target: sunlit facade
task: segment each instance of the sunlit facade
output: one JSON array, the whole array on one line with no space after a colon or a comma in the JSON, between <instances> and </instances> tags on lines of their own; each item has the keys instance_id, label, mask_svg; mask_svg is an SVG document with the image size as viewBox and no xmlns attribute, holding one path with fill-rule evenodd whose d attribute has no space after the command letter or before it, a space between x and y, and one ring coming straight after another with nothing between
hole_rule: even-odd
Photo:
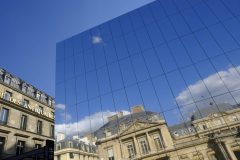
<instances>
[{"instance_id":1,"label":"sunlit facade","mask_svg":"<svg viewBox=\"0 0 240 160\"><path fill-rule=\"evenodd\" d=\"M37 149L45 147L49 141L54 141L54 117L55 105L54 98L39 90L30 84L26 82L5 70L0 68L0 159L6 159L4 158L15 159L10 157L19 156L27 152L33 151Z\"/></svg>"},{"instance_id":2,"label":"sunlit facade","mask_svg":"<svg viewBox=\"0 0 240 160\"><path fill-rule=\"evenodd\" d=\"M125 159L181 159L219 159L223 158L235 159L239 158L239 139L238 135L240 94L240 24L240 0L231 0L227 2L219 0L157 0L67 39L57 44L56 71L56 132L64 133L67 137L91 135L91 139L97 147L100 159L108 160ZM140 132L137 127L128 128L133 132L127 134L123 131L132 125L141 127ZM216 145L215 140L221 144L218 151L211 149ZM168 143L163 145L164 140Z\"/></svg>"}]
</instances>

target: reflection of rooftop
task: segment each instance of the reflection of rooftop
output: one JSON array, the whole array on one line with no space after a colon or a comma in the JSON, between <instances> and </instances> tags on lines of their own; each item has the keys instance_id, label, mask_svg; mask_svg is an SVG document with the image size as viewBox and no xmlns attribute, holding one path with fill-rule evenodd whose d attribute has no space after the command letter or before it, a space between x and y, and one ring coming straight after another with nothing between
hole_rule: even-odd
<instances>
[{"instance_id":1,"label":"reflection of rooftop","mask_svg":"<svg viewBox=\"0 0 240 160\"><path fill-rule=\"evenodd\" d=\"M132 110L131 114L125 115L120 114L120 117L118 114L118 116L116 115L114 119L113 116L110 117L108 122L95 132L95 137L96 135L97 139L105 138L106 136L110 136L114 135L118 133L120 128L126 128L132 124L137 121L146 122L156 121L162 118L160 116L158 113L144 110L143 106L135 106L135 108L132 108ZM110 131L110 135L105 135L107 134L106 131Z\"/></svg>"},{"instance_id":2,"label":"reflection of rooftop","mask_svg":"<svg viewBox=\"0 0 240 160\"><path fill-rule=\"evenodd\" d=\"M222 113L230 111L234 109L240 108L239 107L240 105L232 105L228 103L220 103L222 104L214 105L210 105L206 107L199 108L199 110L194 112L191 117L191 121L189 121L171 126L169 126L169 129L171 133L174 137L185 136L196 133L197 132L195 126L194 128L194 123L198 120L203 120L201 119L211 116L209 115L214 115L218 113Z\"/></svg>"},{"instance_id":3,"label":"reflection of rooftop","mask_svg":"<svg viewBox=\"0 0 240 160\"><path fill-rule=\"evenodd\" d=\"M56 151L66 149L77 149L84 152L92 153L96 153L97 151L97 149L95 145L86 144L86 143L77 139L70 138L66 138L66 139L61 140L55 144L55 149Z\"/></svg>"},{"instance_id":4,"label":"reflection of rooftop","mask_svg":"<svg viewBox=\"0 0 240 160\"><path fill-rule=\"evenodd\" d=\"M222 104L214 105L210 105L206 107L200 108L199 107L199 111L194 112L192 116L192 120L195 120L200 119L204 117L206 117L211 114L216 113L223 112L234 109L240 106L236 105L232 105L228 103L220 103Z\"/></svg>"}]
</instances>

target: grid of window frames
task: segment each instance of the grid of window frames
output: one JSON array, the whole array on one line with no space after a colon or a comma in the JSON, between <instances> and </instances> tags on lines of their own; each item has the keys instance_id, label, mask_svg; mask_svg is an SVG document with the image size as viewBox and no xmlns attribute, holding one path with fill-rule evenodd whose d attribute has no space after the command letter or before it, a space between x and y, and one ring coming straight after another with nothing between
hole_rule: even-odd
<instances>
[{"instance_id":1,"label":"grid of window frames","mask_svg":"<svg viewBox=\"0 0 240 160\"><path fill-rule=\"evenodd\" d=\"M131 107L137 105L143 105L146 111L158 112L170 127L182 124L185 135L192 131L188 127L189 121L207 116L206 111L220 112L227 108L239 108L240 102L240 12L240 2L236 0L225 1L221 0L199 0L195 1L187 0L158 0L151 3L63 41L57 44L56 77L56 105L64 105L63 109L56 110L56 125L61 124L66 127L61 131L68 135L82 135L87 132L93 133L107 122L108 116L121 111L127 114L131 112ZM165 147L161 135L153 139L158 151ZM128 144L127 149L130 157L135 157L135 149L133 144ZM206 124L202 124L203 130L209 130ZM227 124L223 120L215 125ZM176 132L176 136L181 134Z\"/></svg>"}]
</instances>

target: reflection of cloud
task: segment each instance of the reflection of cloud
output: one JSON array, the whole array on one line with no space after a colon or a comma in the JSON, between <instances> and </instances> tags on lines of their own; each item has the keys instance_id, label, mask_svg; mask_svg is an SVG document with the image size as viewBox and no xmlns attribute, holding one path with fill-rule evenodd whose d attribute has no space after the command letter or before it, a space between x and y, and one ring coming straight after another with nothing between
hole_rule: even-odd
<instances>
[{"instance_id":1,"label":"reflection of cloud","mask_svg":"<svg viewBox=\"0 0 240 160\"><path fill-rule=\"evenodd\" d=\"M102 38L99 36L93 36L92 39L92 43L94 44L98 44L103 42Z\"/></svg>"},{"instance_id":2,"label":"reflection of cloud","mask_svg":"<svg viewBox=\"0 0 240 160\"><path fill-rule=\"evenodd\" d=\"M100 128L102 126L107 122L107 117L111 116L115 114L116 114L116 112L106 111L102 112L98 112L93 114L89 116L86 116L77 122L62 124L57 124L55 125L56 131L55 133L61 132L65 133L65 126L66 128L67 135L72 135L78 133L81 135L85 133L93 132ZM127 111L123 111L124 115L129 114L129 112Z\"/></svg>"},{"instance_id":3,"label":"reflection of cloud","mask_svg":"<svg viewBox=\"0 0 240 160\"><path fill-rule=\"evenodd\" d=\"M66 113L61 113L60 115L65 121L66 119L66 123L67 122L71 121L72 117L70 114Z\"/></svg>"},{"instance_id":4,"label":"reflection of cloud","mask_svg":"<svg viewBox=\"0 0 240 160\"><path fill-rule=\"evenodd\" d=\"M56 109L63 110L65 109L65 105L63 104L57 104L55 107Z\"/></svg>"},{"instance_id":5,"label":"reflection of cloud","mask_svg":"<svg viewBox=\"0 0 240 160\"><path fill-rule=\"evenodd\" d=\"M224 81L224 82L230 90L235 90L240 89L240 77L238 73L236 72L236 68L231 67L224 71L220 71L217 73L210 75L202 81L204 81L204 83L200 80L188 86L188 89L186 89L179 93L179 94L176 99L179 104L188 104L192 102L192 95L195 99L196 100L200 100L209 97L209 94L204 84L205 83L212 95L219 95L219 92L225 91L226 92L228 91L222 86L224 86L222 80ZM234 97L238 99L239 102L240 95L238 96ZM237 70L240 70L240 66L239 67L238 65ZM221 78L220 80L219 76L220 74ZM190 89L191 94L189 92Z\"/></svg>"}]
</instances>

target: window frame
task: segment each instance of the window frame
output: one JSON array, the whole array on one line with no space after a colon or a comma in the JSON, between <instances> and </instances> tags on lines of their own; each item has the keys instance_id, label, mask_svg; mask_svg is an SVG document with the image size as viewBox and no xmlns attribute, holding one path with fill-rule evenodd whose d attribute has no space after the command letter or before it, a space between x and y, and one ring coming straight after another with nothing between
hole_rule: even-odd
<instances>
[{"instance_id":1,"label":"window frame","mask_svg":"<svg viewBox=\"0 0 240 160\"><path fill-rule=\"evenodd\" d=\"M40 120L37 120L37 128L36 129L37 129L37 134L42 135L43 121ZM41 124L39 129L39 124ZM40 130L39 130L40 129Z\"/></svg>"},{"instance_id":2,"label":"window frame","mask_svg":"<svg viewBox=\"0 0 240 160\"><path fill-rule=\"evenodd\" d=\"M28 120L28 118L27 115L23 114L21 115L21 117L20 117L20 127L19 127L21 130L26 130L27 129L27 120ZM24 118L24 119L23 119ZM24 120L24 121L23 121Z\"/></svg>"},{"instance_id":3,"label":"window frame","mask_svg":"<svg viewBox=\"0 0 240 160\"><path fill-rule=\"evenodd\" d=\"M9 109L5 107L0 107L0 124L2 124L7 125L9 116L10 109ZM7 115L3 117L2 114L4 113L1 111L6 110L7 111ZM3 118L7 120L5 121L3 121ZM7 118L4 118L5 117Z\"/></svg>"}]
</instances>

